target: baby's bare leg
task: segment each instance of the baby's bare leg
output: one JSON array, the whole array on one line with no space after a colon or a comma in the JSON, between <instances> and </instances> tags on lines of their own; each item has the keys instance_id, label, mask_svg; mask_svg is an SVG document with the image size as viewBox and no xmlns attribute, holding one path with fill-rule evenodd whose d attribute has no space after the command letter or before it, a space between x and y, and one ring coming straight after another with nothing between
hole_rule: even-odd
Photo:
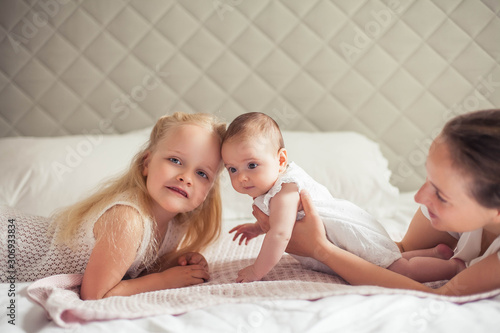
<instances>
[{"instance_id":1,"label":"baby's bare leg","mask_svg":"<svg viewBox=\"0 0 500 333\"><path fill-rule=\"evenodd\" d=\"M440 259L448 260L452 257L454 253L451 248L444 244L440 244L432 248L416 250L404 252L402 254L403 258L410 259L416 257L432 257Z\"/></svg>"},{"instance_id":2,"label":"baby's bare leg","mask_svg":"<svg viewBox=\"0 0 500 333\"><path fill-rule=\"evenodd\" d=\"M465 265L463 261L459 259L452 259L446 260L429 256L427 257L413 257L409 259L405 258L402 258L396 261L387 268L390 270L399 273L419 282L426 282L444 280L449 280L465 268Z\"/></svg>"}]
</instances>

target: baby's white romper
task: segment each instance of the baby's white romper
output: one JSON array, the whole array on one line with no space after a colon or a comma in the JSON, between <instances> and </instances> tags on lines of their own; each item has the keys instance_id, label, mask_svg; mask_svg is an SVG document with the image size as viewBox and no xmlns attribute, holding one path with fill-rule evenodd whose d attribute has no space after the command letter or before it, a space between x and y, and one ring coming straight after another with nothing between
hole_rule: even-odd
<instances>
[{"instance_id":1,"label":"baby's white romper","mask_svg":"<svg viewBox=\"0 0 500 333\"><path fill-rule=\"evenodd\" d=\"M325 226L327 237L333 244L354 254L372 263L385 268L389 266L396 260L402 258L398 247L379 222L364 210L347 200L334 198L325 186L318 183L301 168L293 162L288 165L287 169L278 179L272 188L265 194L255 198L254 204L266 214L269 215L269 202L281 189L283 183L295 183L300 191L304 189L308 191L317 210ZM315 259L293 255L304 267L331 274L335 273L328 267ZM297 214L297 220L302 219L305 215L302 209Z\"/></svg>"}]
</instances>

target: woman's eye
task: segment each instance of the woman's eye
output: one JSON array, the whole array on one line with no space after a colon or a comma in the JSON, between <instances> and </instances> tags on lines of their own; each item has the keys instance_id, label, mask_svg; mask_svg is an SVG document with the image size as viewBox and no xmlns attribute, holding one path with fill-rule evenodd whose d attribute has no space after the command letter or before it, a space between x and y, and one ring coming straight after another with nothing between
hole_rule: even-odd
<instances>
[{"instance_id":1,"label":"woman's eye","mask_svg":"<svg viewBox=\"0 0 500 333\"><path fill-rule=\"evenodd\" d=\"M235 173L237 171L236 168L232 167L229 167L228 169L229 173Z\"/></svg>"},{"instance_id":2,"label":"woman's eye","mask_svg":"<svg viewBox=\"0 0 500 333\"><path fill-rule=\"evenodd\" d=\"M197 171L197 174L202 177L208 179L208 176L205 172L201 171Z\"/></svg>"},{"instance_id":3,"label":"woman's eye","mask_svg":"<svg viewBox=\"0 0 500 333\"><path fill-rule=\"evenodd\" d=\"M448 202L443 198L442 197L439 193L438 191L435 192L437 199L438 197L438 200L444 203Z\"/></svg>"},{"instance_id":4,"label":"woman's eye","mask_svg":"<svg viewBox=\"0 0 500 333\"><path fill-rule=\"evenodd\" d=\"M179 159L175 158L168 158L168 160L175 164L179 164L180 165L181 163Z\"/></svg>"},{"instance_id":5,"label":"woman's eye","mask_svg":"<svg viewBox=\"0 0 500 333\"><path fill-rule=\"evenodd\" d=\"M258 165L255 163L249 163L248 166L249 169L255 169Z\"/></svg>"}]
</instances>

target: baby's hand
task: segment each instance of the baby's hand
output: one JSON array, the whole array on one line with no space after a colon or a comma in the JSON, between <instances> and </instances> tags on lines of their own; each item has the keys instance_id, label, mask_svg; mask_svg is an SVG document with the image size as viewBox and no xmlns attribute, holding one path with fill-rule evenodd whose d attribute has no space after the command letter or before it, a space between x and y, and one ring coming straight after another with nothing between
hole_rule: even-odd
<instances>
[{"instance_id":1,"label":"baby's hand","mask_svg":"<svg viewBox=\"0 0 500 333\"><path fill-rule=\"evenodd\" d=\"M238 272L238 276L236 280L236 282L241 283L248 282L259 281L262 277L256 274L254 269L254 265L251 265L243 269Z\"/></svg>"},{"instance_id":2,"label":"baby's hand","mask_svg":"<svg viewBox=\"0 0 500 333\"><path fill-rule=\"evenodd\" d=\"M247 245L249 240L258 236L264 233L263 231L257 223L246 223L248 224L243 224L236 227L230 230L229 233L236 232L234 237L233 240L234 242L241 234L241 237L239 241L240 246L245 239L245 245Z\"/></svg>"}]
</instances>

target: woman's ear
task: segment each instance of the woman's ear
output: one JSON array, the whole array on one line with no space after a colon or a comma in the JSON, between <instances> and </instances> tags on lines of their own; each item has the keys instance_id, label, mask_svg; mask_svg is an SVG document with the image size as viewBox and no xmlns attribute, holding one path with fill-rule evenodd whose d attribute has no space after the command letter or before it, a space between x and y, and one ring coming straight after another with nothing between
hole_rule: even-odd
<instances>
[{"instance_id":1,"label":"woman's ear","mask_svg":"<svg viewBox=\"0 0 500 333\"><path fill-rule=\"evenodd\" d=\"M287 154L287 150L285 148L281 148L278 153L278 157L280 166L279 172L283 172L285 171L288 164Z\"/></svg>"},{"instance_id":2,"label":"woman's ear","mask_svg":"<svg viewBox=\"0 0 500 333\"><path fill-rule=\"evenodd\" d=\"M149 151L147 151L143 156L142 160L143 160L142 166L143 164L142 174L143 176L147 176L148 174L148 166L150 161L150 157L151 155Z\"/></svg>"},{"instance_id":3,"label":"woman's ear","mask_svg":"<svg viewBox=\"0 0 500 333\"><path fill-rule=\"evenodd\" d=\"M496 209L496 214L493 219L493 222L499 226L500 229L500 209Z\"/></svg>"}]
</instances>

